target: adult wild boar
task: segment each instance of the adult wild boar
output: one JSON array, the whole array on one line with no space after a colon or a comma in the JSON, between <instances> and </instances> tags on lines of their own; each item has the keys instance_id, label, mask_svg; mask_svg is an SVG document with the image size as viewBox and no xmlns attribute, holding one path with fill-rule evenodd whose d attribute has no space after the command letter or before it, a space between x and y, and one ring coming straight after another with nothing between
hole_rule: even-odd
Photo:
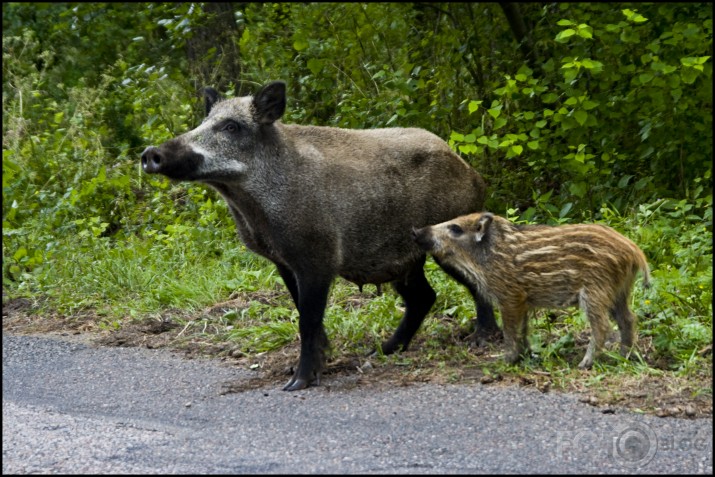
<instances>
[{"instance_id":1,"label":"adult wild boar","mask_svg":"<svg viewBox=\"0 0 715 477\"><path fill-rule=\"evenodd\" d=\"M163 174L171 179L206 183L216 189L227 202L241 237L248 248L274 262L299 311L300 356L297 368L284 390L297 390L319 382L327 340L322 322L331 282L338 275L357 284L391 282L404 301L406 312L393 336L381 345L384 353L406 349L436 298L422 271L426 255L413 241L410 230L483 209L485 186L482 177L435 135L424 130L412 128L360 130L283 124L280 120L286 105L285 83L277 81L265 85L254 96L222 100L214 89L205 89L207 116L200 126L157 147L148 146L141 156L144 172ZM477 332L486 335L498 330L490 304L471 287L477 305ZM468 286L457 272L447 269Z\"/></svg>"},{"instance_id":2,"label":"adult wild boar","mask_svg":"<svg viewBox=\"0 0 715 477\"><path fill-rule=\"evenodd\" d=\"M621 353L627 355L637 338L635 316L629 308L631 290L638 270L642 272L646 287L650 278L646 257L636 244L611 228L600 224L580 224L556 226L534 225L515 225L505 218L485 212L466 215L438 224L414 230L414 238L423 249L442 261L460 269L478 290L498 304L500 308L507 351L506 361L513 363L529 350L527 338L527 311L535 307L566 307L579 305L587 316L592 334L587 351L578 367L590 368L598 351L603 347L610 325L608 320L609 314L619 326L621 341Z\"/></svg>"}]
</instances>

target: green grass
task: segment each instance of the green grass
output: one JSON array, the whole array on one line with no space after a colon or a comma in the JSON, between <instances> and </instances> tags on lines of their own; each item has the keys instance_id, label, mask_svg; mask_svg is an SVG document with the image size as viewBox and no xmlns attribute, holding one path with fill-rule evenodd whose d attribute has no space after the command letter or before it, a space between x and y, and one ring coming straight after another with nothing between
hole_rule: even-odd
<instances>
[{"instance_id":1,"label":"green grass","mask_svg":"<svg viewBox=\"0 0 715 477\"><path fill-rule=\"evenodd\" d=\"M65 316L91 311L102 328L119 329L146 319L168 315L184 329L183 337L199 336L211 342L226 343L248 355L278 350L298 340L298 313L274 266L246 249L237 238L231 225L219 220L213 227L174 227L155 232L113 238L91 235L53 238L52 252L45 254L41 264L17 274L4 273L4 300L16 297L42 298L43 308L38 312L57 312ZM656 376L665 371L681 376L711 376L712 316L712 242L693 238L709 231L694 219L684 226L678 217L665 214L662 204L658 218L651 214L611 215L609 224L634 238L651 258L652 288L645 290L637 280L632 299L632 308L639 317L639 347L630 359L624 359L613 349L596 362L592 386L600 379L616 376ZM515 366L474 354L464 337L470 333L475 310L470 294L429 259L425 273L437 293L437 300L412 345L419 353L379 358L387 363L453 369L481 367L486 374L517 375L535 372L548 374L556 382L567 382L580 374L576 366L582 357L589 334L588 325L579 309L533 312L530 322L532 357ZM393 333L403 313L401 298L386 284L378 297L370 284L360 294L356 286L338 278L332 288L324 320L334 356L365 355ZM16 235L5 236L4 249L10 250L18 239ZM503 353L499 344L486 353L491 357ZM224 301L227 305L210 310Z\"/></svg>"}]
</instances>

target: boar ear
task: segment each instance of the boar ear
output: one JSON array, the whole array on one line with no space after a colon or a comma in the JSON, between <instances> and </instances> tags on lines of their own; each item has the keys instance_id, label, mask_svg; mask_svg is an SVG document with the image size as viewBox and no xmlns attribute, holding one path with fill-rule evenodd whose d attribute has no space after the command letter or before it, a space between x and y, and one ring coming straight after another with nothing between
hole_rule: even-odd
<instances>
[{"instance_id":1,"label":"boar ear","mask_svg":"<svg viewBox=\"0 0 715 477\"><path fill-rule=\"evenodd\" d=\"M202 91L205 101L205 113L207 117L215 104L222 99L219 93L214 89L210 87L205 87Z\"/></svg>"},{"instance_id":2,"label":"boar ear","mask_svg":"<svg viewBox=\"0 0 715 477\"><path fill-rule=\"evenodd\" d=\"M483 213L475 225L475 238L476 242L481 242L488 232L491 222L492 224L493 214L487 212Z\"/></svg>"},{"instance_id":3,"label":"boar ear","mask_svg":"<svg viewBox=\"0 0 715 477\"><path fill-rule=\"evenodd\" d=\"M253 103L255 110L255 117L258 122L262 124L270 124L277 120L283 115L286 105L286 86L284 82L280 81L275 81L266 85L257 92L253 99Z\"/></svg>"}]
</instances>

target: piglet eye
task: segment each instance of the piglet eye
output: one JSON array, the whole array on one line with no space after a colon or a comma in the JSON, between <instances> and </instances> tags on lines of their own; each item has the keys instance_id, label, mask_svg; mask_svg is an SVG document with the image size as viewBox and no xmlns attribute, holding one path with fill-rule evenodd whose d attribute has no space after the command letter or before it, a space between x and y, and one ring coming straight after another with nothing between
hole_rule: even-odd
<instances>
[{"instance_id":1,"label":"piglet eye","mask_svg":"<svg viewBox=\"0 0 715 477\"><path fill-rule=\"evenodd\" d=\"M464 232L462 228L459 225L455 224L451 224L447 227L453 235L458 236L462 235Z\"/></svg>"}]
</instances>

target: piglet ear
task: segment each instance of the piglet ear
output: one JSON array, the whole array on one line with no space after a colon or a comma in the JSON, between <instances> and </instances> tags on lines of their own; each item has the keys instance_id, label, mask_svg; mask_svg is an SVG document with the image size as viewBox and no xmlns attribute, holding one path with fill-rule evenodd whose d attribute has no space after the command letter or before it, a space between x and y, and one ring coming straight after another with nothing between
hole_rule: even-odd
<instances>
[{"instance_id":1,"label":"piglet ear","mask_svg":"<svg viewBox=\"0 0 715 477\"><path fill-rule=\"evenodd\" d=\"M253 100L255 119L261 124L270 124L277 120L283 115L286 105L286 84L281 81L274 81L266 85L254 95Z\"/></svg>"},{"instance_id":2,"label":"piglet ear","mask_svg":"<svg viewBox=\"0 0 715 477\"><path fill-rule=\"evenodd\" d=\"M204 96L205 102L205 113L207 117L215 104L222 99L219 93L214 89L210 87L205 87L202 91Z\"/></svg>"},{"instance_id":3,"label":"piglet ear","mask_svg":"<svg viewBox=\"0 0 715 477\"><path fill-rule=\"evenodd\" d=\"M475 228L475 239L477 243L482 242L489 230L490 225L493 219L493 214L485 211L477 221Z\"/></svg>"}]
</instances>

